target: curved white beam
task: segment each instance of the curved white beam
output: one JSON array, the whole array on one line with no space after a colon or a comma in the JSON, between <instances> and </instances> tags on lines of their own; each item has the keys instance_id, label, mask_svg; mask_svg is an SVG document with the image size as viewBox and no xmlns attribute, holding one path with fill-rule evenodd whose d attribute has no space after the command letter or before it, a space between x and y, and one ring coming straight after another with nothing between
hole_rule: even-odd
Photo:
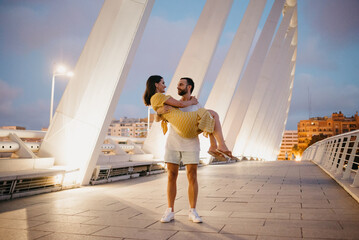
<instances>
[{"instance_id":1,"label":"curved white beam","mask_svg":"<svg viewBox=\"0 0 359 240\"><path fill-rule=\"evenodd\" d=\"M117 104L140 40L155 0L106 0L104 4L81 54L74 71L75 75L68 84L40 149L39 156L51 156L55 158L55 164L80 169L78 183L88 184L100 152L100 147L103 141Z\"/></svg>"},{"instance_id":2,"label":"curved white beam","mask_svg":"<svg viewBox=\"0 0 359 240\"><path fill-rule=\"evenodd\" d=\"M261 113L271 107L271 102L264 96L272 94L270 90L272 87L281 88L276 83L278 75L283 69L282 62L283 55L287 52L285 45L290 46L291 38L285 42L285 38L294 10L293 6L286 11L275 36L272 44L263 64L263 67L260 72L260 75L253 91L253 96L250 101L248 108L243 117L243 122L236 140L235 146L233 152L237 155L243 155L246 147L248 147L248 141L252 132L259 129L254 129L254 123L261 117Z\"/></svg>"},{"instance_id":3,"label":"curved white beam","mask_svg":"<svg viewBox=\"0 0 359 240\"><path fill-rule=\"evenodd\" d=\"M258 79L260 71L263 65L264 60L266 56L271 42L284 5L284 0L275 0L275 1L269 14L255 48L250 58L242 78L240 81L234 96L231 102L226 116L223 123L223 134L230 151L234 147L237 136L242 126L243 120L248 108L250 102L253 96L254 88Z\"/></svg>"},{"instance_id":4,"label":"curved white beam","mask_svg":"<svg viewBox=\"0 0 359 240\"><path fill-rule=\"evenodd\" d=\"M177 84L181 77L191 77L195 83L193 94L194 95L198 96L200 92L204 78L206 74L221 35L232 4L233 0L207 0L203 10L179 63L169 86L166 93L175 98L178 98L177 89ZM152 154L157 158L162 158L164 154L165 138L160 127L160 123L154 121L143 146L144 151Z\"/></svg>"}]
</instances>

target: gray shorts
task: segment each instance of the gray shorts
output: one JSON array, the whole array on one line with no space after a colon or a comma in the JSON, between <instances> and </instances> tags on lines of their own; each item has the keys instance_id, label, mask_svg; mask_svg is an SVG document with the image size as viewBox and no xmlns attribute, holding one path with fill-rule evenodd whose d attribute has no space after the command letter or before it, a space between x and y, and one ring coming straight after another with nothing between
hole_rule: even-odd
<instances>
[{"instance_id":1,"label":"gray shorts","mask_svg":"<svg viewBox=\"0 0 359 240\"><path fill-rule=\"evenodd\" d=\"M164 160L166 163L171 163L179 165L180 165L181 160L184 165L191 164L199 164L199 151L174 151L166 149L165 153Z\"/></svg>"}]
</instances>

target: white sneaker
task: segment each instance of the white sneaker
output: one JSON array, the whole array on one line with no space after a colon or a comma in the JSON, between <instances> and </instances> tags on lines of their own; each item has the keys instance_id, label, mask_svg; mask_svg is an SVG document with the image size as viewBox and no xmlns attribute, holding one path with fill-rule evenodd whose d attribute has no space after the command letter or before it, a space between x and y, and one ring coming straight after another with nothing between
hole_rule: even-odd
<instances>
[{"instance_id":1,"label":"white sneaker","mask_svg":"<svg viewBox=\"0 0 359 240\"><path fill-rule=\"evenodd\" d=\"M196 211L196 209L192 208L194 209L190 209L189 214L189 220L190 220L195 223L201 223L203 222L201 218Z\"/></svg>"},{"instance_id":2,"label":"white sneaker","mask_svg":"<svg viewBox=\"0 0 359 240\"><path fill-rule=\"evenodd\" d=\"M172 212L172 208L167 208L165 212L160 221L163 223L167 223L173 220L174 220L174 212Z\"/></svg>"}]
</instances>

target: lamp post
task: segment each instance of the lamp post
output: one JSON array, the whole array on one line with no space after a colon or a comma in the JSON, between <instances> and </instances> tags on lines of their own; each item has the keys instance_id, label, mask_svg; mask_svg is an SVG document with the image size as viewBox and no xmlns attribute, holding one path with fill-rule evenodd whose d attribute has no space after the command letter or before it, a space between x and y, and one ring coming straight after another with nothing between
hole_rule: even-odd
<instances>
[{"instance_id":1,"label":"lamp post","mask_svg":"<svg viewBox=\"0 0 359 240\"><path fill-rule=\"evenodd\" d=\"M73 72L67 70L64 66L60 65L55 69L54 73L53 71L52 82L51 94L50 111L50 124L51 124L53 116L53 109L54 95L55 81L55 77L58 76L66 76L71 77L73 76Z\"/></svg>"},{"instance_id":2,"label":"lamp post","mask_svg":"<svg viewBox=\"0 0 359 240\"><path fill-rule=\"evenodd\" d=\"M148 106L148 120L147 125L148 123L147 128L147 137L150 130L150 112L151 106Z\"/></svg>"}]
</instances>

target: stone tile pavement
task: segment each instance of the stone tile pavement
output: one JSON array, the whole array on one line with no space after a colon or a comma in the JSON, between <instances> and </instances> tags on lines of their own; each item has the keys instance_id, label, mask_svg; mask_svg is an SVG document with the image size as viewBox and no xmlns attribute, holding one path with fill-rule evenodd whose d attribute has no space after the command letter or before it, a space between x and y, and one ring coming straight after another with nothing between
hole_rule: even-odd
<instances>
[{"instance_id":1,"label":"stone tile pavement","mask_svg":"<svg viewBox=\"0 0 359 240\"><path fill-rule=\"evenodd\" d=\"M0 239L39 239L43 240L54 239L84 239L88 240L133 239L169 239L173 240L184 239L203 239L207 240L248 239L255 240L280 239L359 239L359 204L333 180L312 162L244 162L222 165L213 165L199 168L199 185L200 189L197 209L204 221L201 225L188 221L187 179L184 171L180 171L178 182L178 191L175 209L176 213L174 222L165 224L158 221L166 208L166 174L155 175L96 186L91 186L0 202Z\"/></svg>"}]
</instances>

